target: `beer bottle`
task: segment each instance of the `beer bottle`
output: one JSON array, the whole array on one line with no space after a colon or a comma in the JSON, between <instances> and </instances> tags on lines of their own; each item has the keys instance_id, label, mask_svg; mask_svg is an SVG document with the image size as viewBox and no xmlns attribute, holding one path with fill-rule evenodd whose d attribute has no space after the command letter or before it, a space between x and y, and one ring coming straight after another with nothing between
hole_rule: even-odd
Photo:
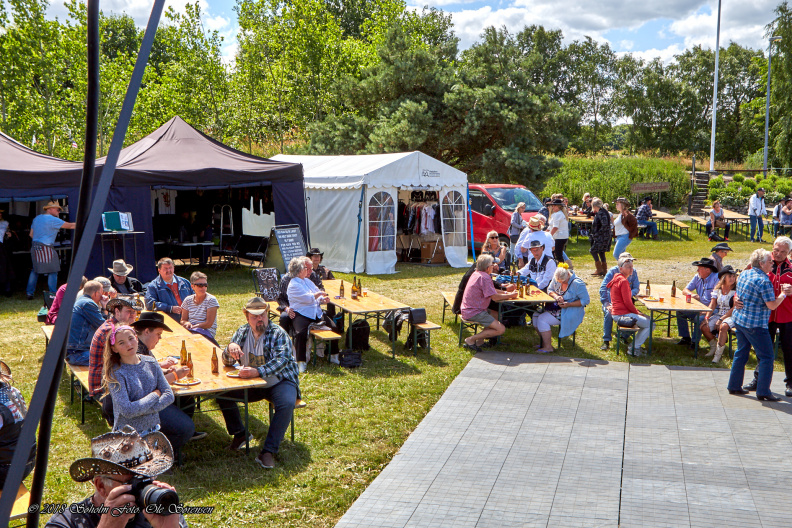
<instances>
[{"instance_id":1,"label":"beer bottle","mask_svg":"<svg viewBox=\"0 0 792 528\"><path fill-rule=\"evenodd\" d=\"M646 291L646 296L650 296L651 295L650 282L647 278Z\"/></svg>"},{"instance_id":2,"label":"beer bottle","mask_svg":"<svg viewBox=\"0 0 792 528\"><path fill-rule=\"evenodd\" d=\"M211 359L211 371L214 375L219 373L219 369L218 358L216 352L216 347L213 347L213 353Z\"/></svg>"},{"instance_id":3,"label":"beer bottle","mask_svg":"<svg viewBox=\"0 0 792 528\"><path fill-rule=\"evenodd\" d=\"M675 297L676 293L676 288L675 279L672 284L671 293L671 297Z\"/></svg>"},{"instance_id":4,"label":"beer bottle","mask_svg":"<svg viewBox=\"0 0 792 528\"><path fill-rule=\"evenodd\" d=\"M188 375L188 379L191 380L194 378L193 363L191 358L191 354L192 353L188 354L188 357L186 365L187 366L189 370Z\"/></svg>"},{"instance_id":5,"label":"beer bottle","mask_svg":"<svg viewBox=\"0 0 792 528\"><path fill-rule=\"evenodd\" d=\"M345 295L344 288L343 280L340 285L339 293L339 297L344 298Z\"/></svg>"},{"instance_id":6,"label":"beer bottle","mask_svg":"<svg viewBox=\"0 0 792 528\"><path fill-rule=\"evenodd\" d=\"M188 356L185 340L182 340L182 344L180 354L180 363L181 365L185 365L187 364Z\"/></svg>"},{"instance_id":7,"label":"beer bottle","mask_svg":"<svg viewBox=\"0 0 792 528\"><path fill-rule=\"evenodd\" d=\"M351 289L351 299L353 300L357 300L358 296L357 289L357 281L356 277L353 277L353 281Z\"/></svg>"}]
</instances>

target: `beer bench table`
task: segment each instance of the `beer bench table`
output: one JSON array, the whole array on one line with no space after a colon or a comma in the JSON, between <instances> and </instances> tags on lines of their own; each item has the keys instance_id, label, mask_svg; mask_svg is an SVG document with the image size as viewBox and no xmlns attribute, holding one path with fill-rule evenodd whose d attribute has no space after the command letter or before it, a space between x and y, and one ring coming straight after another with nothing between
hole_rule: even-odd
<instances>
[{"instance_id":1,"label":"beer bench table","mask_svg":"<svg viewBox=\"0 0 792 528\"><path fill-rule=\"evenodd\" d=\"M667 321L667 336L670 336L671 320L675 318L674 313L682 311L711 312L712 310L707 306L695 299L691 299L690 303L686 303L686 297L682 293L682 287L677 287L676 297L671 297L671 285L663 285L651 284L651 290L652 296L658 299L663 296L663 302L646 300L644 296L639 295L637 299L642 304L650 311L650 328L655 321L660 322ZM648 355L651 356L653 340L652 333L650 332L648 340ZM697 358L698 348L698 340L695 344L694 354L694 358Z\"/></svg>"},{"instance_id":2,"label":"beer bench table","mask_svg":"<svg viewBox=\"0 0 792 528\"><path fill-rule=\"evenodd\" d=\"M75 380L80 384L80 389L81 423L85 424L85 397L88 393L88 366L75 366L65 362L70 374L70 402L74 403ZM52 338L52 334L54 329L54 325L44 325L41 327L45 338L46 346Z\"/></svg>"},{"instance_id":3,"label":"beer bench table","mask_svg":"<svg viewBox=\"0 0 792 528\"><path fill-rule=\"evenodd\" d=\"M348 337L348 342L351 348L351 329L354 315L365 320L376 319L378 331L380 326L380 321L387 313L397 309L410 308L408 306L368 290L368 296L360 297L356 300L351 300L351 283L338 279L322 281L326 292L329 296L329 302L344 312L348 313L348 324L346 330ZM336 299L340 292L340 287L343 282L345 293L345 299ZM395 352L396 340L392 340L391 345L393 358L395 359Z\"/></svg>"},{"instance_id":4,"label":"beer bench table","mask_svg":"<svg viewBox=\"0 0 792 528\"><path fill-rule=\"evenodd\" d=\"M452 310L456 295L456 292L440 292L443 299L443 309L442 318L441 322L444 324L446 309ZM455 324L458 320L458 315L452 313L454 317Z\"/></svg>"},{"instance_id":5,"label":"beer bench table","mask_svg":"<svg viewBox=\"0 0 792 528\"><path fill-rule=\"evenodd\" d=\"M9 518L9 521L21 520L26 519L30 503L30 493L23 482L21 483L17 491L15 501L12 507L11 514ZM24 522L13 526L24 526Z\"/></svg>"}]
</instances>

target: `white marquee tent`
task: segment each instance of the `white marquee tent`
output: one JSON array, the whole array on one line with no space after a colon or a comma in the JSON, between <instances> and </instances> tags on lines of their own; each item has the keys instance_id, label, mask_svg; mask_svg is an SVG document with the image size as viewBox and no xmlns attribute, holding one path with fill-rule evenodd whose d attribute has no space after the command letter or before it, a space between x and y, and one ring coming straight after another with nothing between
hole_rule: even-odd
<instances>
[{"instance_id":1,"label":"white marquee tent","mask_svg":"<svg viewBox=\"0 0 792 528\"><path fill-rule=\"evenodd\" d=\"M423 153L417 152L371 155L328 156L276 155L273 160L303 164L308 220L311 244L324 250L324 264L336 271L351 272L355 267L355 273L382 274L394 273L397 259L396 246L396 220L399 194L416 190L436 191L440 206L442 237L446 259L452 267L467 267L467 174Z\"/></svg>"}]
</instances>

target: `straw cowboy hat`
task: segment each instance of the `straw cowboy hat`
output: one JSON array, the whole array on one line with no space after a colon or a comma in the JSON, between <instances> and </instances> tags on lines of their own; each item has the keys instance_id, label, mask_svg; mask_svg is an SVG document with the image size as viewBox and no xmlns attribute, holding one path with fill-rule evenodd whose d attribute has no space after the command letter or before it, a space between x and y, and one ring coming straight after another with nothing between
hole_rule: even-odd
<instances>
[{"instance_id":1,"label":"straw cowboy hat","mask_svg":"<svg viewBox=\"0 0 792 528\"><path fill-rule=\"evenodd\" d=\"M64 210L63 209L57 201L52 200L43 206L43 210L45 211L48 209L52 208L56 208L60 211Z\"/></svg>"},{"instance_id":2,"label":"straw cowboy hat","mask_svg":"<svg viewBox=\"0 0 792 528\"><path fill-rule=\"evenodd\" d=\"M12 379L11 371L7 364L4 361L0 360L0 381L8 381Z\"/></svg>"},{"instance_id":3,"label":"straw cowboy hat","mask_svg":"<svg viewBox=\"0 0 792 528\"><path fill-rule=\"evenodd\" d=\"M154 432L143 438L131 426L127 425L121 431L107 433L91 439L92 457L77 460L70 466L70 475L76 482L86 482L98 475L134 475L153 478L165 472L173 466L174 456L172 446L164 434L160 432Z\"/></svg>"},{"instance_id":4,"label":"straw cowboy hat","mask_svg":"<svg viewBox=\"0 0 792 528\"><path fill-rule=\"evenodd\" d=\"M545 223L535 215L530 218L528 222L528 226L533 229L541 229Z\"/></svg>"},{"instance_id":5,"label":"straw cowboy hat","mask_svg":"<svg viewBox=\"0 0 792 528\"><path fill-rule=\"evenodd\" d=\"M123 259L118 259L113 262L112 268L108 268L108 270L115 275L122 276L127 276L134 268L132 265L126 264Z\"/></svg>"},{"instance_id":6,"label":"straw cowboy hat","mask_svg":"<svg viewBox=\"0 0 792 528\"><path fill-rule=\"evenodd\" d=\"M260 315L264 313L268 310L268 304L262 298L258 297L254 297L247 302L244 308L245 311L253 315Z\"/></svg>"},{"instance_id":7,"label":"straw cowboy hat","mask_svg":"<svg viewBox=\"0 0 792 528\"><path fill-rule=\"evenodd\" d=\"M132 302L128 299L121 297L117 297L109 300L106 306L106 310L111 313L115 308L120 306L123 307L125 306L134 309L135 307Z\"/></svg>"}]
</instances>

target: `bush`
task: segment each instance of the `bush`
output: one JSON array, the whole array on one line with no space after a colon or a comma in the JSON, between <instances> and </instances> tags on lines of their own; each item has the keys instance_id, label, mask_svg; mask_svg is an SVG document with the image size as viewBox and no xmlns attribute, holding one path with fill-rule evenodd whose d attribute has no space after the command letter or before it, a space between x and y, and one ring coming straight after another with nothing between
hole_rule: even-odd
<instances>
[{"instance_id":1,"label":"bush","mask_svg":"<svg viewBox=\"0 0 792 528\"><path fill-rule=\"evenodd\" d=\"M715 177L710 179L708 186L709 189L721 189L725 187L725 182L722 176L717 176Z\"/></svg>"},{"instance_id":2,"label":"bush","mask_svg":"<svg viewBox=\"0 0 792 528\"><path fill-rule=\"evenodd\" d=\"M758 186L756 181L752 179L745 179L742 183L743 187L745 188L745 187L749 188L753 191L756 191L755 190Z\"/></svg>"},{"instance_id":3,"label":"bush","mask_svg":"<svg viewBox=\"0 0 792 528\"><path fill-rule=\"evenodd\" d=\"M744 176L741 174L735 174L733 177L733 181L735 182L742 183L744 180L745 182L745 176Z\"/></svg>"},{"instance_id":4,"label":"bush","mask_svg":"<svg viewBox=\"0 0 792 528\"><path fill-rule=\"evenodd\" d=\"M792 181L785 179L781 179L776 185L775 190L785 196L789 196L792 191Z\"/></svg>"},{"instance_id":5,"label":"bush","mask_svg":"<svg viewBox=\"0 0 792 528\"><path fill-rule=\"evenodd\" d=\"M670 182L670 191L660 193L659 203L663 206L679 207L686 203L686 196L690 191L690 178L682 163L655 158L627 157L620 158L568 156L560 159L563 165L557 174L548 180L540 194L545 197L555 193L562 193L569 198L571 203L578 203L585 191L607 202L613 202L619 196L631 197L631 201L634 205L642 196L631 195L630 185L634 183L649 182Z\"/></svg>"}]
</instances>

